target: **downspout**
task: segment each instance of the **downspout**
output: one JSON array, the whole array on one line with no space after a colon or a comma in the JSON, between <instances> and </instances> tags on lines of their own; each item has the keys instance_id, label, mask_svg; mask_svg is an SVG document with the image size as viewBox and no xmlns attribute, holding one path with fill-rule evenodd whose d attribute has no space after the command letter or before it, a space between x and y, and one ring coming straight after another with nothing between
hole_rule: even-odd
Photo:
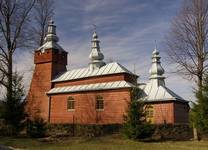
<instances>
[{"instance_id":1,"label":"downspout","mask_svg":"<svg viewBox=\"0 0 208 150\"><path fill-rule=\"evenodd\" d=\"M48 121L50 124L51 111L51 96L49 96L49 106L48 110L49 109L48 117Z\"/></svg>"}]
</instances>

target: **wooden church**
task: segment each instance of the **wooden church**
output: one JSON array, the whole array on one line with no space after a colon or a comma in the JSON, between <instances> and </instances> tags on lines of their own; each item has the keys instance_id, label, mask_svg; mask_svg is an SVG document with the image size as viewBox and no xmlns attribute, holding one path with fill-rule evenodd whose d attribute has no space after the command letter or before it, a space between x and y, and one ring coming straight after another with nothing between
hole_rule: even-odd
<instances>
[{"instance_id":1,"label":"wooden church","mask_svg":"<svg viewBox=\"0 0 208 150\"><path fill-rule=\"evenodd\" d=\"M155 49L152 55L152 66L150 70L150 78L148 84L138 84L137 81L138 76L117 62L105 63L104 60L104 56L100 50L99 40L96 32L93 32L91 52L89 56L90 60L89 64L84 68L80 68L72 70L67 70L67 53L58 43L59 39L56 33L56 27L52 21L49 24L47 33L44 44L35 51L34 58L35 67L27 99L27 105L26 110L31 118L38 116L51 123L86 124L121 124L124 122L123 117L126 114L131 97L130 93L132 88L140 86L139 87L142 91L141 100L145 101L146 120L156 124L168 123L172 124L179 123L188 123L189 106L187 101L177 95L165 86L164 76L163 78L164 71L160 64L160 59L159 52Z\"/></svg>"}]
</instances>

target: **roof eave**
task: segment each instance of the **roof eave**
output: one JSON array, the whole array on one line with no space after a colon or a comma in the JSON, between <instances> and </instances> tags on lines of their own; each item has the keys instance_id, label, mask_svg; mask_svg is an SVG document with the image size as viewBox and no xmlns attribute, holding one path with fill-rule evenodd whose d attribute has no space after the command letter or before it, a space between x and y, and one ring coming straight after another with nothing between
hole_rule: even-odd
<instances>
[{"instance_id":1,"label":"roof eave","mask_svg":"<svg viewBox=\"0 0 208 150\"><path fill-rule=\"evenodd\" d=\"M143 101L148 103L149 102L163 102L172 101L185 103L189 103L189 101L183 99L182 101L182 99L174 98L171 98L167 99L158 99L150 100L144 99Z\"/></svg>"},{"instance_id":2,"label":"roof eave","mask_svg":"<svg viewBox=\"0 0 208 150\"><path fill-rule=\"evenodd\" d=\"M95 91L111 90L122 89L129 89L133 87L118 87L120 88L115 88L101 89L93 89L89 90L91 89L86 90L82 90L70 91L61 92L51 93L47 92L46 94L49 96L50 95L63 94L75 93L82 92Z\"/></svg>"}]
</instances>

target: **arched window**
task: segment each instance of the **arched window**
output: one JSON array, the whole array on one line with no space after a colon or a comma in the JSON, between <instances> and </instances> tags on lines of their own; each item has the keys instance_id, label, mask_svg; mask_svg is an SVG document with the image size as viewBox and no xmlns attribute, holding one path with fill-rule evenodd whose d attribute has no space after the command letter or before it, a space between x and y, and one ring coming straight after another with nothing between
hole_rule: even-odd
<instances>
[{"instance_id":1,"label":"arched window","mask_svg":"<svg viewBox=\"0 0 208 150\"><path fill-rule=\"evenodd\" d=\"M96 96L96 110L100 111L98 110L104 110L104 101L102 96Z\"/></svg>"},{"instance_id":2,"label":"arched window","mask_svg":"<svg viewBox=\"0 0 208 150\"><path fill-rule=\"evenodd\" d=\"M70 96L71 97L68 97L67 104L67 108L70 112L71 111L75 109L75 102L74 98Z\"/></svg>"},{"instance_id":3,"label":"arched window","mask_svg":"<svg viewBox=\"0 0 208 150\"><path fill-rule=\"evenodd\" d=\"M145 109L146 121L151 122L149 123L153 123L154 119L153 121L154 117L154 111L153 106L149 105L147 105Z\"/></svg>"}]
</instances>

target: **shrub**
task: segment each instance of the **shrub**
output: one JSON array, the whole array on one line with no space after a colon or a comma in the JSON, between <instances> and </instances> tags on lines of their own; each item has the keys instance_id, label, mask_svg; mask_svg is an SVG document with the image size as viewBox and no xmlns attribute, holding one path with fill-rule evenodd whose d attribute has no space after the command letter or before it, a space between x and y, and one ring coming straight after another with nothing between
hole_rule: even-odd
<instances>
[{"instance_id":1,"label":"shrub","mask_svg":"<svg viewBox=\"0 0 208 150\"><path fill-rule=\"evenodd\" d=\"M155 130L154 126L148 123L143 123L145 124L138 125L138 130L136 132L136 138L139 139L150 138L153 134Z\"/></svg>"},{"instance_id":2,"label":"shrub","mask_svg":"<svg viewBox=\"0 0 208 150\"><path fill-rule=\"evenodd\" d=\"M47 123L41 118L36 118L33 120L28 120L27 123L27 127L26 131L27 129L27 133L30 137L39 138L44 137L46 135L47 127Z\"/></svg>"},{"instance_id":3,"label":"shrub","mask_svg":"<svg viewBox=\"0 0 208 150\"><path fill-rule=\"evenodd\" d=\"M126 137L130 139L141 139L151 137L154 132L154 127L145 120L145 116L143 108L144 108L144 104L142 101L138 101L139 91L140 93L139 89L135 88L132 90L131 97L131 101L129 105L128 111L126 116L124 116L124 120L125 122L123 126L123 132Z\"/></svg>"},{"instance_id":4,"label":"shrub","mask_svg":"<svg viewBox=\"0 0 208 150\"><path fill-rule=\"evenodd\" d=\"M0 119L0 136L10 136L14 135L14 132L16 131L14 131L12 126L5 123L6 122L2 119Z\"/></svg>"},{"instance_id":5,"label":"shrub","mask_svg":"<svg viewBox=\"0 0 208 150\"><path fill-rule=\"evenodd\" d=\"M49 124L48 126L48 130L47 130L49 135L54 136L62 137L63 136L73 136L84 137L88 137L90 138L95 137L112 134L116 132L117 133L118 133L121 126L120 124L113 124L103 125L99 125L91 124L93 125L75 124Z\"/></svg>"}]
</instances>

